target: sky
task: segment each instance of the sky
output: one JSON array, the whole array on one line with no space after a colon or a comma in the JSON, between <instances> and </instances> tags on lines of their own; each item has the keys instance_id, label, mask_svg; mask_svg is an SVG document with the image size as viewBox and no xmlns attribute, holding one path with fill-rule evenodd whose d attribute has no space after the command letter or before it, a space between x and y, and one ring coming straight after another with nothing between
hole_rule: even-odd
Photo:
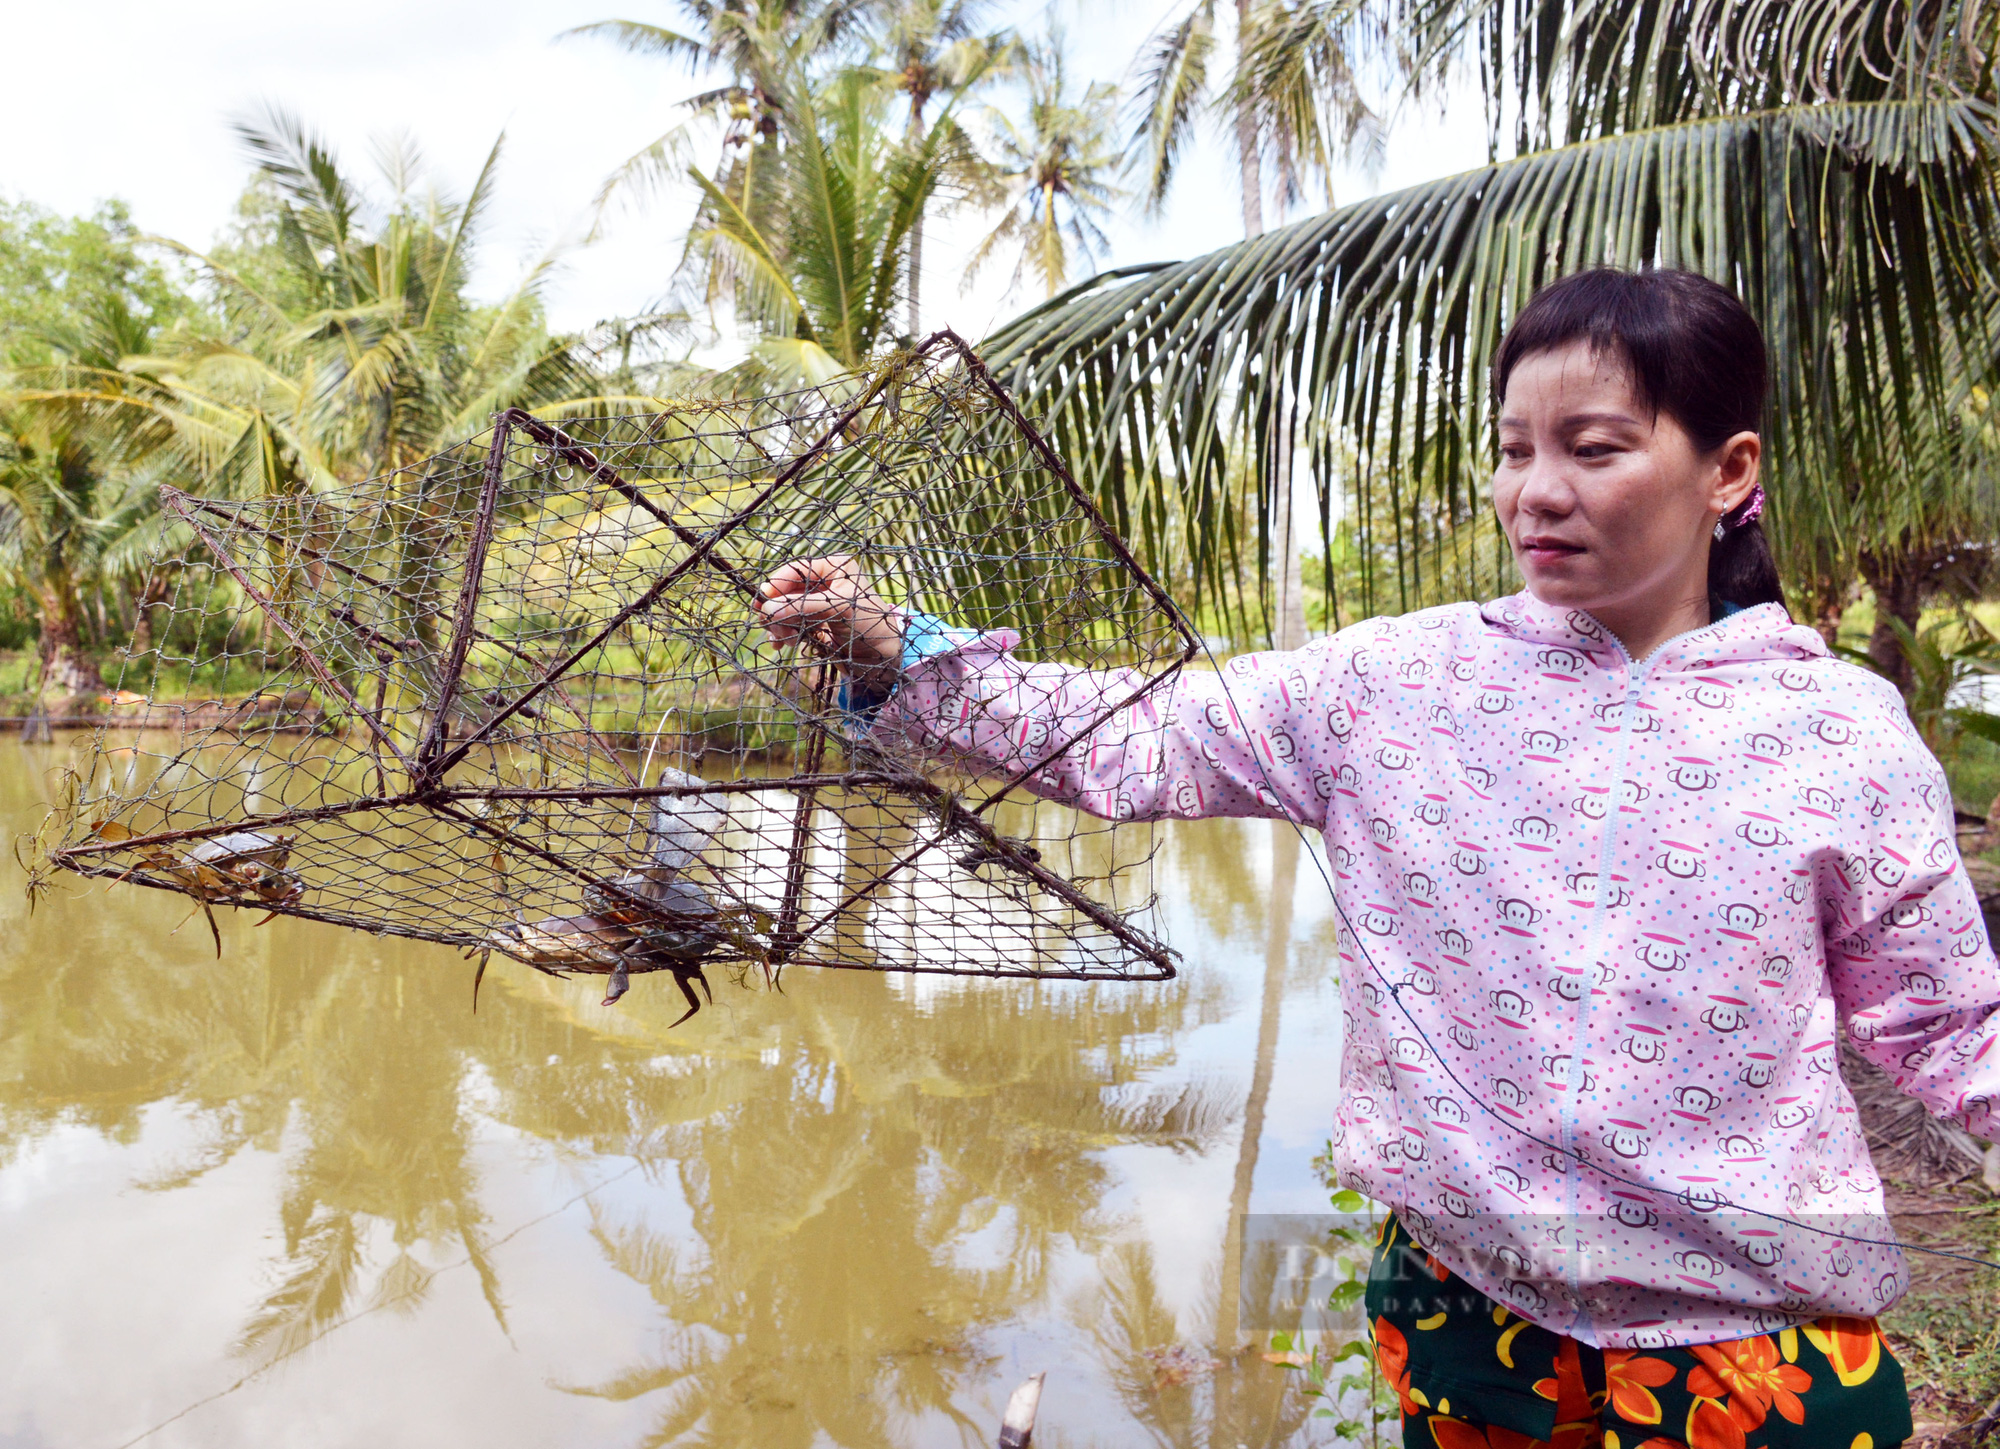
<instances>
[{"instance_id":1,"label":"sky","mask_svg":"<svg viewBox=\"0 0 2000 1449\"><path fill-rule=\"evenodd\" d=\"M402 133L417 141L444 191L462 196L501 133L506 144L473 285L481 297L503 296L550 246L565 246L562 263L543 291L553 325L566 329L643 311L663 295L680 249L692 202L670 193L643 210L619 209L602 240L577 248L602 181L624 160L677 122L676 105L702 83L668 62L630 56L599 40L556 38L570 27L616 16L678 26L684 17L664 0L356 0L332 9L244 0L191 0L179 5L100 0L96 4L24 6L9 15L9 84L0 90L0 194L67 213L86 212L110 197L125 201L142 230L205 248L227 223L251 169L230 123L274 103L291 109L333 143L348 170L372 179L372 143ZM1242 236L1236 174L1218 134L1200 143L1162 217L1116 217L1098 268L1199 255ZM1066 30L1076 77L1128 82L1134 56L1150 32L1187 9L1190 0L1060 0L1052 12L1042 4L999 4L995 20L1033 31L1052 14ZM1031 278L1009 294L1007 266L992 266L968 292L958 280L984 229L977 216L938 220L926 241L925 328L948 324L972 338L1039 299ZM1397 112L1379 172L1336 177L1336 200L1347 201L1482 164L1485 146L1476 103L1460 100L1441 115Z\"/></svg>"}]
</instances>

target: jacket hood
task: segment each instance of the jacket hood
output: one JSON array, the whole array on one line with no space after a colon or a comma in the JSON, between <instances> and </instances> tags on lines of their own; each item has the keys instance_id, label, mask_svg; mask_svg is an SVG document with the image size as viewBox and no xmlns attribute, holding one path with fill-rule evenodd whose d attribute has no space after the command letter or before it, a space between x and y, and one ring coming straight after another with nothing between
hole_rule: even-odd
<instances>
[{"instance_id":1,"label":"jacket hood","mask_svg":"<svg viewBox=\"0 0 2000 1449\"><path fill-rule=\"evenodd\" d=\"M1696 672L1722 665L1825 657L1829 651L1817 630L1795 623L1781 604L1770 603L1739 610L1704 627L1671 638L1644 660L1649 673ZM1524 643L1579 650L1602 668L1618 664L1621 648L1608 631L1588 612L1544 603L1526 590L1480 605L1480 617L1491 630Z\"/></svg>"}]
</instances>

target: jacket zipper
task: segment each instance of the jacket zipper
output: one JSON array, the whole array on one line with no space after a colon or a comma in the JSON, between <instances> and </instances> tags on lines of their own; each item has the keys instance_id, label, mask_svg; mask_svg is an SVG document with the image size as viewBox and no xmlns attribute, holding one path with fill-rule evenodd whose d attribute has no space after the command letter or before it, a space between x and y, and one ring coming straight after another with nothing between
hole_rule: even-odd
<instances>
[{"instance_id":1,"label":"jacket zipper","mask_svg":"<svg viewBox=\"0 0 2000 1449\"><path fill-rule=\"evenodd\" d=\"M1598 964L1607 953L1614 853L1621 811L1617 797L1630 765L1634 714L1647 681L1647 667L1666 647L1701 630L1684 631L1659 644L1640 661L1635 661L1620 640L1607 629L1603 631L1627 667L1627 679L1611 802L1600 846L1597 888L1588 938L1593 944L1592 965ZM1586 1075L1585 1053L1595 990L1586 986L1573 1017L1573 1039L1568 1079L1559 1117L1559 1141L1569 1162L1565 1164L1565 1199L1573 1246L1569 1256L1571 1289L1577 1305L1571 1336L1581 1337L1588 1329L1589 1315L1582 1292L1583 1268L1581 1234L1576 1229L1581 1220L1577 1140L1577 1124Z\"/></svg>"}]
</instances>

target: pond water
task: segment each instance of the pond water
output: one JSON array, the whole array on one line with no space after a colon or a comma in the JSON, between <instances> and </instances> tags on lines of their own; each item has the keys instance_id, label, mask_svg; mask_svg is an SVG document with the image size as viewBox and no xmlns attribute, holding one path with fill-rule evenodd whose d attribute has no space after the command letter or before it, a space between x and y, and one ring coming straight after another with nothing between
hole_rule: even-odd
<instances>
[{"instance_id":1,"label":"pond water","mask_svg":"<svg viewBox=\"0 0 2000 1449\"><path fill-rule=\"evenodd\" d=\"M1185 959L1171 984L981 982L793 969L777 992L716 982L716 1005L670 1032L683 1003L667 982L642 976L619 1007L600 1008L601 980L555 981L496 958L472 1013L472 967L447 948L220 910L223 956L176 896L64 881L32 911L17 888L0 899L0 1225L0 1448L458 1445L968 1446L993 1443L1005 1397L1026 1375L1047 1370L1037 1445L1316 1445L1332 1437L1258 1348L1285 1314L1243 1310L1232 1222L1327 1210L1312 1164L1332 1115L1339 1041L1331 904L1294 838L1265 822L1169 826L1159 864L1160 930ZM39 823L46 775L71 749L0 741L0 808L14 833Z\"/></svg>"}]
</instances>

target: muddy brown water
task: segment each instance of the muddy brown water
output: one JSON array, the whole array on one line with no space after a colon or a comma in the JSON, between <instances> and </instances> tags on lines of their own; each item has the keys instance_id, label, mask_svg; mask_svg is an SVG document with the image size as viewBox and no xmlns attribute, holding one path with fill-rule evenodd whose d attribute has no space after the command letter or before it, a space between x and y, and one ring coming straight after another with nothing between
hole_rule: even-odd
<instances>
[{"instance_id":1,"label":"muddy brown water","mask_svg":"<svg viewBox=\"0 0 2000 1449\"><path fill-rule=\"evenodd\" d=\"M1287 1308L1241 1309L1231 1217L1318 1213L1327 1201L1310 1168L1332 1114L1339 1030L1330 904L1316 875L1266 822L1170 826L1159 864L1160 928L1185 958L1180 979L1163 985L977 982L793 969L780 993L716 982L717 1004L673 1032L679 995L648 977L617 1008L600 1008L601 981L554 981L496 959L473 1015L470 966L444 948L222 910L223 957L177 897L66 882L31 913L15 868L0 904L0 1447L459 1446L967 1446L992 1443L1007 1394L1027 1374L1048 1371L1037 1445L1318 1445L1332 1435L1256 1350ZM47 774L72 748L0 741L0 805L11 834L36 825Z\"/></svg>"}]
</instances>

